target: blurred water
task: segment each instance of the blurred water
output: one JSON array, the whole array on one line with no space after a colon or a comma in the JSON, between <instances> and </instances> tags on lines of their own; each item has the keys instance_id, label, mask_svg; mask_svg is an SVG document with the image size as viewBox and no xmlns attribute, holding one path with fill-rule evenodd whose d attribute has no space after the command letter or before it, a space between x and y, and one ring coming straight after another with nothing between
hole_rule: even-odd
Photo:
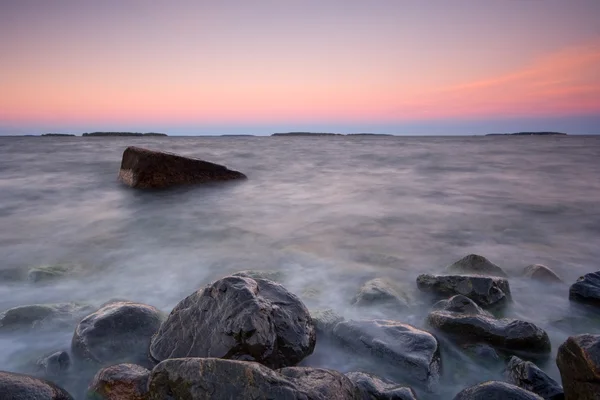
<instances>
[{"instance_id":1,"label":"blurred water","mask_svg":"<svg viewBox=\"0 0 600 400\"><path fill-rule=\"evenodd\" d=\"M421 326L429 306L415 293L417 307L393 316L382 310L356 310L348 306L358 286L372 277L391 277L415 292L415 279L419 273L436 271L470 253L480 253L510 272L514 301L507 314L535 322L547 330L553 339L553 354L573 328L563 319L580 315L568 305L568 287L548 287L518 278L522 268L531 263L548 264L569 284L582 274L600 269L600 137L563 137L304 137L34 138L0 137L0 272L66 262L80 264L83 271L78 277L41 286L23 281L0 281L0 310L23 304L75 301L99 304L115 297L149 303L168 312L181 299L208 282L232 272L247 269L274 269L286 271L285 285L305 300L310 308L331 307L349 318L377 314ZM248 175L248 181L148 192L131 190L116 181L122 151L129 145L174 152L227 165ZM18 335L0 335L0 369L18 371L21 352L69 348L70 331L59 331L40 338ZM328 356L329 347L318 345L317 352L304 363L348 370L355 366L347 359ZM447 387L446 396L483 377L476 364ZM544 367L554 378L559 376L552 359ZM445 374L451 375L455 360L444 360ZM586 329L600 331L597 319L586 324Z\"/></svg>"}]
</instances>

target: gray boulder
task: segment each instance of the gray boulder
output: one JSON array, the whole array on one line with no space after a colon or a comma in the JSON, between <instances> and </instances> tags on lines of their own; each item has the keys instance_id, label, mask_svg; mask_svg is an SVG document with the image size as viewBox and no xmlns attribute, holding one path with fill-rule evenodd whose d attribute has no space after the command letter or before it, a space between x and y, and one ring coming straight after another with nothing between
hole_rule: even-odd
<instances>
[{"instance_id":1,"label":"gray boulder","mask_svg":"<svg viewBox=\"0 0 600 400\"><path fill-rule=\"evenodd\" d=\"M76 303L58 303L54 304L38 304L21 306L15 307L5 311L0 314L0 332L5 331L11 331L24 329L35 330L42 329L71 328L76 325L79 320L93 310L92 306Z\"/></svg>"},{"instance_id":2,"label":"gray boulder","mask_svg":"<svg viewBox=\"0 0 600 400\"><path fill-rule=\"evenodd\" d=\"M564 400L564 392L562 386L546 374L533 363L529 361L525 361L513 355L508 362L504 374L506 380L510 383L537 394L546 400Z\"/></svg>"},{"instance_id":3,"label":"gray boulder","mask_svg":"<svg viewBox=\"0 0 600 400\"><path fill-rule=\"evenodd\" d=\"M247 278L236 276L228 276L213 283L187 297L175 307L152 341L150 349L151 356L159 362L168 358L189 357L214 357L239 360L256 361L272 368L278 368L295 365L313 352L316 340L315 326L308 311L300 299L277 283L268 280Z\"/></svg>"},{"instance_id":4,"label":"gray boulder","mask_svg":"<svg viewBox=\"0 0 600 400\"><path fill-rule=\"evenodd\" d=\"M406 377L409 382L421 385L428 390L435 390L440 376L440 351L438 342L434 336L427 332L416 328L410 325L394 321L378 320L349 320L337 324L333 331L334 337L343 345L355 351L372 357L388 365L398 373Z\"/></svg>"},{"instance_id":5,"label":"gray boulder","mask_svg":"<svg viewBox=\"0 0 600 400\"><path fill-rule=\"evenodd\" d=\"M73 400L72 396L62 388L48 381L32 377L32 376L0 371L0 397L4 400Z\"/></svg>"},{"instance_id":6,"label":"gray boulder","mask_svg":"<svg viewBox=\"0 0 600 400\"><path fill-rule=\"evenodd\" d=\"M502 277L507 277L507 274L498 266L489 261L488 259L482 256L474 254L471 254L464 257L446 268L446 272L450 274L472 274Z\"/></svg>"},{"instance_id":7,"label":"gray boulder","mask_svg":"<svg viewBox=\"0 0 600 400\"><path fill-rule=\"evenodd\" d=\"M131 302L113 302L104 306L80 321L75 330L71 345L72 354L78 359L103 364L126 362L137 363L144 365L149 365L148 352L151 337L157 332L164 317L159 310L149 305Z\"/></svg>"},{"instance_id":8,"label":"gray boulder","mask_svg":"<svg viewBox=\"0 0 600 400\"><path fill-rule=\"evenodd\" d=\"M589 273L579 278L578 281L571 286L569 292L569 298L570 300L595 306L600 308L600 271Z\"/></svg>"},{"instance_id":9,"label":"gray boulder","mask_svg":"<svg viewBox=\"0 0 600 400\"><path fill-rule=\"evenodd\" d=\"M514 319L496 319L483 313L466 313L454 311L434 310L428 316L427 321L431 326L440 331L460 340L468 340L478 343L485 343L504 350L538 353L549 353L551 349L550 341L546 332L532 323Z\"/></svg>"},{"instance_id":10,"label":"gray boulder","mask_svg":"<svg viewBox=\"0 0 600 400\"><path fill-rule=\"evenodd\" d=\"M384 306L392 306L398 308L407 308L410 300L404 291L388 279L377 278L367 281L360 289L353 301L353 305L358 306L369 306L373 305Z\"/></svg>"},{"instance_id":11,"label":"gray boulder","mask_svg":"<svg viewBox=\"0 0 600 400\"><path fill-rule=\"evenodd\" d=\"M362 400L416 400L417 398L415 392L409 387L403 386L393 382L386 380L374 375L362 372L350 372L345 374L348 379L358 388L362 395Z\"/></svg>"},{"instance_id":12,"label":"gray boulder","mask_svg":"<svg viewBox=\"0 0 600 400\"><path fill-rule=\"evenodd\" d=\"M361 400L360 394L357 388L343 375L335 371L311 368L285 368L275 372L259 363L210 358L180 358L178 359L168 359L160 363L152 370L148 386L148 400L162 400L171 398L200 400L259 399L295 400L300 399L323 400Z\"/></svg>"},{"instance_id":13,"label":"gray boulder","mask_svg":"<svg viewBox=\"0 0 600 400\"><path fill-rule=\"evenodd\" d=\"M559 348L556 361L560 371L566 399L592 400L596 400L600 399L600 335L583 334L569 337Z\"/></svg>"},{"instance_id":14,"label":"gray boulder","mask_svg":"<svg viewBox=\"0 0 600 400\"><path fill-rule=\"evenodd\" d=\"M467 297L462 295L456 295L447 300L442 300L433 305L433 310L454 312L466 314L485 315L483 316L493 317L492 314L484 310L480 307L473 301Z\"/></svg>"},{"instance_id":15,"label":"gray boulder","mask_svg":"<svg viewBox=\"0 0 600 400\"><path fill-rule=\"evenodd\" d=\"M149 150L137 147L130 146L123 153L119 177L122 182L133 188L162 188L175 185L188 184L194 184L237 179L246 179L245 175L237 171L229 170L224 166L201 160L189 158L174 154Z\"/></svg>"},{"instance_id":16,"label":"gray boulder","mask_svg":"<svg viewBox=\"0 0 600 400\"><path fill-rule=\"evenodd\" d=\"M422 291L430 293L440 297L445 297L460 294L469 298L484 308L501 305L510 299L510 289L508 281L504 278L479 276L475 275L436 275L425 274L417 276L417 287Z\"/></svg>"},{"instance_id":17,"label":"gray boulder","mask_svg":"<svg viewBox=\"0 0 600 400\"><path fill-rule=\"evenodd\" d=\"M508 383L496 381L488 381L476 385L463 390L454 397L454 400L543 400L543 398L535 394Z\"/></svg>"},{"instance_id":18,"label":"gray boulder","mask_svg":"<svg viewBox=\"0 0 600 400\"><path fill-rule=\"evenodd\" d=\"M539 264L533 264L524 268L523 276L530 279L544 283L563 283L562 279L553 271L549 267Z\"/></svg>"},{"instance_id":19,"label":"gray boulder","mask_svg":"<svg viewBox=\"0 0 600 400\"><path fill-rule=\"evenodd\" d=\"M345 320L345 318L341 316L331 309L325 309L323 310L319 310L311 311L310 314L312 318L315 325L316 331L319 334L327 335L331 335L336 324Z\"/></svg>"},{"instance_id":20,"label":"gray boulder","mask_svg":"<svg viewBox=\"0 0 600 400\"><path fill-rule=\"evenodd\" d=\"M88 388L87 396L89 399L100 400L145 400L147 395L147 385L150 374L149 370L138 365L132 364L117 364L101 369L94 377Z\"/></svg>"},{"instance_id":21,"label":"gray boulder","mask_svg":"<svg viewBox=\"0 0 600 400\"><path fill-rule=\"evenodd\" d=\"M71 364L70 356L67 352L63 351L59 351L53 353L38 360L36 364L38 371L42 372L43 375L47 377L52 378L58 377L64 375L68 370Z\"/></svg>"}]
</instances>

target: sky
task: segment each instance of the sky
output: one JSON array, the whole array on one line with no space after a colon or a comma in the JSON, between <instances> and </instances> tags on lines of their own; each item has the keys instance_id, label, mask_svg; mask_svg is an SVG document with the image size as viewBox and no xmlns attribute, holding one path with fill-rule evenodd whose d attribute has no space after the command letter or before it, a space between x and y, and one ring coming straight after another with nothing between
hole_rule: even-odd
<instances>
[{"instance_id":1,"label":"sky","mask_svg":"<svg viewBox=\"0 0 600 400\"><path fill-rule=\"evenodd\" d=\"M76 133L113 130L166 132L171 135L266 134L289 131L354 132L436 135L548 130L580 134L600 134L600 0L257 0L181 1L115 0L0 0L0 134Z\"/></svg>"}]
</instances>

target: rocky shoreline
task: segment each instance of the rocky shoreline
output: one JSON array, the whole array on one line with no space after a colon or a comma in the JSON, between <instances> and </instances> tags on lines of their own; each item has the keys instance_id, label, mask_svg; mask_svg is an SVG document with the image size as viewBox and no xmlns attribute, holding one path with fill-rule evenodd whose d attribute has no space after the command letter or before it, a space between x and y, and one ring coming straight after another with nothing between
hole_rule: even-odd
<instances>
[{"instance_id":1,"label":"rocky shoreline","mask_svg":"<svg viewBox=\"0 0 600 400\"><path fill-rule=\"evenodd\" d=\"M485 382L465 388L454 399L600 399L600 334L571 335L559 348L556 360L562 379L562 385L545 374L534 362L550 353L551 345L547 333L530 321L501 317L503 308L512 301L510 279L502 269L479 255L470 255L448 267L443 275L422 274L416 283L423 296L433 302L424 329L396 320L368 319L348 320L333 310L309 310L299 298L277 282L277 272L245 271L218 279L181 300L168 316L150 305L123 300L111 301L96 309L77 304L27 305L13 308L0 314L0 332L20 332L30 334L59 325L75 326L70 349L59 349L38 359L30 375L0 371L0 392L7 398L68 399L74 398L63 387L72 389L77 397L113 400L214 399L435 399L445 377L454 372L445 365L447 343L454 343L466 353L485 361L504 363L504 381ZM370 358L379 370L342 373L331 369L302 366L302 361L313 353L316 343L323 340L333 344L350 356ZM354 307L412 307L395 282L380 278L366 282L354 298ZM570 300L600 312L600 272L586 274L570 287ZM556 280L548 283L548 276L559 278L547 266L535 265L523 269L523 276L548 284L560 285Z\"/></svg>"}]
</instances>

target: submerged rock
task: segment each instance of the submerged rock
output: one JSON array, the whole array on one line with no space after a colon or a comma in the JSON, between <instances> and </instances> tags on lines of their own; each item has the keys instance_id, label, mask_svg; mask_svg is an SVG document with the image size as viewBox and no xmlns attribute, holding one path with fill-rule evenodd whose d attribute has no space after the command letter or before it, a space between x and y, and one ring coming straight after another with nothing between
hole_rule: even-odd
<instances>
[{"instance_id":1,"label":"submerged rock","mask_svg":"<svg viewBox=\"0 0 600 400\"><path fill-rule=\"evenodd\" d=\"M539 353L548 353L551 349L550 341L546 332L532 323L514 319L497 319L482 313L466 313L442 310L433 310L426 319L430 325L438 330L461 340L469 340L486 343L495 347L512 351Z\"/></svg>"},{"instance_id":2,"label":"submerged rock","mask_svg":"<svg viewBox=\"0 0 600 400\"><path fill-rule=\"evenodd\" d=\"M501 361L501 358L497 351L491 346L484 343L469 343L461 345L461 347L468 355L481 361L485 361L488 363L494 364Z\"/></svg>"},{"instance_id":3,"label":"submerged rock","mask_svg":"<svg viewBox=\"0 0 600 400\"><path fill-rule=\"evenodd\" d=\"M451 274L472 274L492 276L503 277L507 277L507 274L498 266L489 261L488 259L482 256L474 254L470 254L459 260L446 268L446 271Z\"/></svg>"},{"instance_id":4,"label":"submerged rock","mask_svg":"<svg viewBox=\"0 0 600 400\"><path fill-rule=\"evenodd\" d=\"M79 267L75 265L57 264L58 265L43 266L30 269L28 273L28 281L35 283L41 283L48 282L62 278L70 275L74 273Z\"/></svg>"},{"instance_id":5,"label":"submerged rock","mask_svg":"<svg viewBox=\"0 0 600 400\"><path fill-rule=\"evenodd\" d=\"M247 178L244 174L228 169L224 166L196 159L189 158L174 154L149 150L131 146L124 151L119 175L119 179L128 186L135 188L162 188L174 185L185 184L194 184Z\"/></svg>"},{"instance_id":6,"label":"submerged rock","mask_svg":"<svg viewBox=\"0 0 600 400\"><path fill-rule=\"evenodd\" d=\"M323 400L361 400L360 393L350 380L338 372L329 370L312 368L285 368L275 372L259 363L210 358L179 358L177 359L168 359L160 363L152 370L148 386L149 390L148 400L161 400L172 398L201 400L202 399L218 400L241 399L275 399L290 400L300 399Z\"/></svg>"},{"instance_id":7,"label":"submerged rock","mask_svg":"<svg viewBox=\"0 0 600 400\"><path fill-rule=\"evenodd\" d=\"M404 376L410 381L421 385L430 390L435 390L440 376L440 351L438 342L432 334L409 325L394 321L378 320L349 320L337 324L333 331L333 336L342 344L360 353L366 354L389 365Z\"/></svg>"},{"instance_id":8,"label":"submerged rock","mask_svg":"<svg viewBox=\"0 0 600 400\"><path fill-rule=\"evenodd\" d=\"M493 317L492 314L484 310L480 307L473 301L467 297L462 295L455 295L449 299L440 301L433 305L433 310L444 311L456 312L466 314L485 315L483 316Z\"/></svg>"},{"instance_id":9,"label":"submerged rock","mask_svg":"<svg viewBox=\"0 0 600 400\"><path fill-rule=\"evenodd\" d=\"M132 364L117 364L101 369L95 376L89 386L87 395L89 399L98 400L145 400L147 395L147 385L150 374L149 370L138 365Z\"/></svg>"},{"instance_id":10,"label":"submerged rock","mask_svg":"<svg viewBox=\"0 0 600 400\"><path fill-rule=\"evenodd\" d=\"M417 285L420 290L442 296L464 295L472 300L480 306L487 308L501 304L510 298L510 289L508 281L504 278L492 277L487 277L475 275L436 275L424 274L417 277Z\"/></svg>"},{"instance_id":11,"label":"submerged rock","mask_svg":"<svg viewBox=\"0 0 600 400\"><path fill-rule=\"evenodd\" d=\"M579 278L577 282L570 287L569 295L569 299L575 301L588 304L595 306L600 307L600 271L589 273Z\"/></svg>"},{"instance_id":12,"label":"submerged rock","mask_svg":"<svg viewBox=\"0 0 600 400\"><path fill-rule=\"evenodd\" d=\"M562 279L553 271L550 268L540 264L534 264L528 266L524 268L523 275L528 278L544 283L563 283Z\"/></svg>"},{"instance_id":13,"label":"submerged rock","mask_svg":"<svg viewBox=\"0 0 600 400\"><path fill-rule=\"evenodd\" d=\"M71 349L74 356L80 359L102 364L125 362L139 363L143 365L148 365L148 349L151 337L157 332L163 319L163 315L158 309L145 304L130 302L111 302L84 318L76 327L72 340Z\"/></svg>"},{"instance_id":14,"label":"submerged rock","mask_svg":"<svg viewBox=\"0 0 600 400\"><path fill-rule=\"evenodd\" d=\"M57 303L55 304L41 304L27 305L15 307L5 311L0 314L0 332L5 331L11 331L21 329L42 329L69 328L77 324L78 321L94 309L91 306L77 303Z\"/></svg>"},{"instance_id":15,"label":"submerged rock","mask_svg":"<svg viewBox=\"0 0 600 400\"><path fill-rule=\"evenodd\" d=\"M525 361L513 355L508 362L504 374L506 380L510 383L537 394L546 400L564 400L564 392L562 386L546 374L533 363L529 361Z\"/></svg>"},{"instance_id":16,"label":"submerged rock","mask_svg":"<svg viewBox=\"0 0 600 400\"><path fill-rule=\"evenodd\" d=\"M244 271L240 271L231 275L234 276L246 277L254 279L265 279L273 281L279 283L284 279L284 274L282 271L266 270L245 270Z\"/></svg>"},{"instance_id":17,"label":"submerged rock","mask_svg":"<svg viewBox=\"0 0 600 400\"><path fill-rule=\"evenodd\" d=\"M569 337L559 348L556 361L560 371L566 399L592 400L596 400L600 399L600 335L583 334Z\"/></svg>"},{"instance_id":18,"label":"submerged rock","mask_svg":"<svg viewBox=\"0 0 600 400\"><path fill-rule=\"evenodd\" d=\"M454 397L454 400L543 400L543 398L529 391L522 389L517 386L508 383L496 381L488 381L470 387L463 390Z\"/></svg>"},{"instance_id":19,"label":"submerged rock","mask_svg":"<svg viewBox=\"0 0 600 400\"><path fill-rule=\"evenodd\" d=\"M393 284L389 279L377 278L368 281L361 287L354 299L353 304L356 306L384 305L405 308L409 306L409 298L398 286Z\"/></svg>"},{"instance_id":20,"label":"submerged rock","mask_svg":"<svg viewBox=\"0 0 600 400\"><path fill-rule=\"evenodd\" d=\"M315 325L316 330L318 334L331 335L336 324L345 320L344 318L331 309L326 309L322 310L317 310L310 312L312 318Z\"/></svg>"},{"instance_id":21,"label":"submerged rock","mask_svg":"<svg viewBox=\"0 0 600 400\"><path fill-rule=\"evenodd\" d=\"M65 374L68 370L71 364L71 361L68 353L64 351L59 351L49 355L38 360L36 364L39 371L42 371L43 375L51 378L60 376Z\"/></svg>"},{"instance_id":22,"label":"submerged rock","mask_svg":"<svg viewBox=\"0 0 600 400\"><path fill-rule=\"evenodd\" d=\"M60 387L48 381L21 374L0 371L0 395L2 399L11 400L24 400L28 399L37 400L73 400L70 394Z\"/></svg>"},{"instance_id":23,"label":"submerged rock","mask_svg":"<svg viewBox=\"0 0 600 400\"><path fill-rule=\"evenodd\" d=\"M299 298L277 283L267 280L233 276L228 276L213 283L187 297L175 307L152 341L150 349L151 356L157 361L180 357L215 357L259 362L271 368L278 368L295 365L313 352L316 339L315 327L309 312Z\"/></svg>"},{"instance_id":24,"label":"submerged rock","mask_svg":"<svg viewBox=\"0 0 600 400\"><path fill-rule=\"evenodd\" d=\"M358 388L362 395L362 400L416 400L416 394L411 388L385 380L374 375L362 372L350 372L345 374L348 379Z\"/></svg>"}]
</instances>

